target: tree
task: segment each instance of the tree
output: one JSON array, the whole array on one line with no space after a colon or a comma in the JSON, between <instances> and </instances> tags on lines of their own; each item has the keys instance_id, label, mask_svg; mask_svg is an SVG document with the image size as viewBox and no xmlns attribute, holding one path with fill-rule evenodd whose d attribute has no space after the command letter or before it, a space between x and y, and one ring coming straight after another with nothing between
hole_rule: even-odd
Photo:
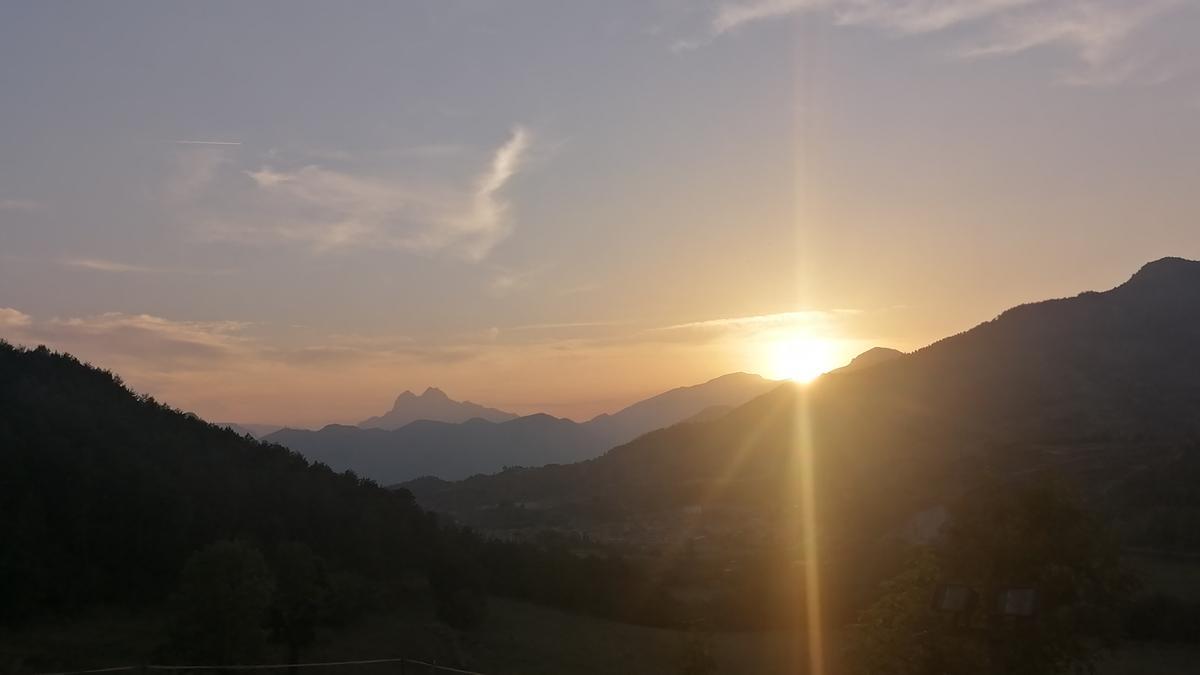
<instances>
[{"instance_id":1,"label":"tree","mask_svg":"<svg viewBox=\"0 0 1200 675\"><path fill-rule=\"evenodd\" d=\"M970 492L956 507L940 542L920 553L905 571L886 585L882 597L860 616L851 657L863 672L914 675L924 673L1017 675L1091 671L1098 647L1112 643L1119 628L1119 607L1131 589L1130 578L1119 567L1117 549L1100 523L1059 490L1048 486L1003 489L995 486ZM951 615L933 607L934 590L946 582L965 585L978 595L976 610ZM1019 587L1035 589L1037 610L1028 617L1008 616L999 611L997 600L1002 590Z\"/></svg>"},{"instance_id":2,"label":"tree","mask_svg":"<svg viewBox=\"0 0 1200 675\"><path fill-rule=\"evenodd\" d=\"M301 649L311 645L316 636L316 627L329 595L329 588L318 559L307 545L293 542L281 545L276 555L275 570L275 591L270 610L271 639L287 646L289 663L297 663Z\"/></svg>"},{"instance_id":3,"label":"tree","mask_svg":"<svg viewBox=\"0 0 1200 675\"><path fill-rule=\"evenodd\" d=\"M429 574L429 580L435 603L438 618L449 626L461 630L472 630L481 626L487 614L486 597L479 570L472 564L447 556L434 565Z\"/></svg>"},{"instance_id":4,"label":"tree","mask_svg":"<svg viewBox=\"0 0 1200 675\"><path fill-rule=\"evenodd\" d=\"M187 562L181 577L179 589L173 600L175 612L172 634L173 651L180 657L214 665L227 665L255 660L259 655L264 641L263 623L272 594L273 583L262 555L254 546L243 542L220 541L194 554Z\"/></svg>"}]
</instances>

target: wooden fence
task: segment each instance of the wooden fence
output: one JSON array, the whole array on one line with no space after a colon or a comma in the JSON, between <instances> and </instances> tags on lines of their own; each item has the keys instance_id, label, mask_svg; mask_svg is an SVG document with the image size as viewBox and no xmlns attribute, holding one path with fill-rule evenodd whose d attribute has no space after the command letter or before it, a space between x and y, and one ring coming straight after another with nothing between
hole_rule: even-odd
<instances>
[{"instance_id":1,"label":"wooden fence","mask_svg":"<svg viewBox=\"0 0 1200 675\"><path fill-rule=\"evenodd\" d=\"M269 670L348 666L393 663L397 664L399 675L436 675L440 673L450 673L458 675L485 675L483 674L408 658L388 658L390 659L284 664L209 665L134 665L49 673L39 673L35 675L98 675L104 673L132 672L141 675L146 675L151 671L236 671Z\"/></svg>"}]
</instances>

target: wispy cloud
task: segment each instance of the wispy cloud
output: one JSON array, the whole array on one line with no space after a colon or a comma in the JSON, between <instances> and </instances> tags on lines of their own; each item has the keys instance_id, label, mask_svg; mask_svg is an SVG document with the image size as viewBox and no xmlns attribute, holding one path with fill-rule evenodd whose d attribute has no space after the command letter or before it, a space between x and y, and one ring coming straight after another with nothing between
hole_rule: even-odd
<instances>
[{"instance_id":1,"label":"wispy cloud","mask_svg":"<svg viewBox=\"0 0 1200 675\"><path fill-rule=\"evenodd\" d=\"M147 273L157 271L153 268L127 264L108 260L84 258L71 258L58 261L61 265L95 271L118 273Z\"/></svg>"},{"instance_id":2,"label":"wispy cloud","mask_svg":"<svg viewBox=\"0 0 1200 675\"><path fill-rule=\"evenodd\" d=\"M237 144L175 141L181 146L176 153L174 166L167 177L166 188L167 197L174 202L185 202L193 200L202 194L217 176L220 169L231 162L230 149L224 146Z\"/></svg>"},{"instance_id":3,"label":"wispy cloud","mask_svg":"<svg viewBox=\"0 0 1200 675\"><path fill-rule=\"evenodd\" d=\"M312 165L290 170L268 166L246 173L254 184L249 213L234 217L208 218L203 224L203 234L210 239L262 244L290 241L310 246L315 252L354 247L387 248L425 253L448 252L475 263L487 257L495 246L512 233L511 205L503 196L504 189L523 167L533 137L524 127L516 127L506 142L495 150L488 165L468 187L420 184L400 179L345 172Z\"/></svg>"},{"instance_id":4,"label":"wispy cloud","mask_svg":"<svg viewBox=\"0 0 1200 675\"><path fill-rule=\"evenodd\" d=\"M1148 59L1144 54L1133 54L1127 45L1132 35L1151 20L1186 3L1181 0L937 0L748 0L721 4L711 14L708 35L676 42L675 50L698 47L708 41L739 30L751 24L805 14L821 15L839 26L864 26L903 36L939 33L957 29L967 33L961 46L951 50L952 55L964 58L992 57L1015 54L1039 48L1060 48L1071 56L1075 67L1057 78L1065 84L1113 84L1131 79L1140 73Z\"/></svg>"},{"instance_id":5,"label":"wispy cloud","mask_svg":"<svg viewBox=\"0 0 1200 675\"><path fill-rule=\"evenodd\" d=\"M32 213L43 209L44 205L38 202L32 200L16 199L0 199L0 211L6 211L26 213Z\"/></svg>"},{"instance_id":6,"label":"wispy cloud","mask_svg":"<svg viewBox=\"0 0 1200 675\"><path fill-rule=\"evenodd\" d=\"M546 272L549 266L544 265L528 269L512 269L500 266L493 266L495 271L491 278L487 282L485 288L488 293L495 297L504 297L513 293L528 289L535 284L536 279Z\"/></svg>"},{"instance_id":7,"label":"wispy cloud","mask_svg":"<svg viewBox=\"0 0 1200 675\"><path fill-rule=\"evenodd\" d=\"M821 11L829 14L838 25L871 25L905 34L927 33L945 29L960 24L985 18L1009 10L1036 4L1040 0L756 0L749 2L733 3L720 6L712 17L711 26L713 34L720 35L737 29L746 24L793 15L808 11Z\"/></svg>"},{"instance_id":8,"label":"wispy cloud","mask_svg":"<svg viewBox=\"0 0 1200 675\"><path fill-rule=\"evenodd\" d=\"M0 307L0 328L24 328L29 326L32 322L31 316L13 308Z\"/></svg>"},{"instance_id":9,"label":"wispy cloud","mask_svg":"<svg viewBox=\"0 0 1200 675\"><path fill-rule=\"evenodd\" d=\"M666 331L683 330L764 328L782 326L810 325L828 322L835 317L856 314L858 310L848 309L837 309L835 310L807 310L703 320L665 326L657 329Z\"/></svg>"},{"instance_id":10,"label":"wispy cloud","mask_svg":"<svg viewBox=\"0 0 1200 675\"><path fill-rule=\"evenodd\" d=\"M513 132L511 137L494 155L489 170L478 179L472 198L472 209L455 220L455 228L477 236L476 241L467 248L468 257L478 260L486 256L493 246L508 235L511 227L506 216L510 204L499 198L500 191L519 170L531 143L531 136L524 128L518 127Z\"/></svg>"},{"instance_id":11,"label":"wispy cloud","mask_svg":"<svg viewBox=\"0 0 1200 675\"><path fill-rule=\"evenodd\" d=\"M89 316L63 319L57 318L26 324L28 337L79 353L131 358L148 363L155 363L164 368L208 368L220 361L234 357L243 348L243 339L239 334L247 324L231 321L178 321L147 314L129 314L112 312Z\"/></svg>"},{"instance_id":12,"label":"wispy cloud","mask_svg":"<svg viewBox=\"0 0 1200 675\"><path fill-rule=\"evenodd\" d=\"M510 271L501 271L491 278L486 287L489 294L495 297L504 297L512 293L528 287L530 283L533 273L525 273Z\"/></svg>"},{"instance_id":13,"label":"wispy cloud","mask_svg":"<svg viewBox=\"0 0 1200 675\"><path fill-rule=\"evenodd\" d=\"M147 266L124 263L116 261L94 258L67 258L58 261L59 265L75 268L108 273L161 274L210 275L224 275L232 273L227 269L208 269L178 268Z\"/></svg>"},{"instance_id":14,"label":"wispy cloud","mask_svg":"<svg viewBox=\"0 0 1200 675\"><path fill-rule=\"evenodd\" d=\"M392 392L398 374L422 372L427 379L446 368L470 368L469 362L480 357L480 349L474 344L419 344L406 337L325 335L303 344L283 344L266 336L262 325L230 320L181 320L156 315L113 312L65 318L35 317L14 308L0 307L0 338L15 344L33 345L44 344L116 372L139 391L147 391L172 404L204 410L220 418L247 413L241 406L251 400L261 407L276 408L274 415L290 415L287 409L309 406L308 417L325 421L343 415L360 419L363 382L371 381L375 393ZM330 388L342 387L339 395L330 396Z\"/></svg>"},{"instance_id":15,"label":"wispy cloud","mask_svg":"<svg viewBox=\"0 0 1200 675\"><path fill-rule=\"evenodd\" d=\"M622 321L575 321L573 322L541 323L520 325L505 327L503 330L510 332L543 331L551 331L569 329L594 328L604 328L618 326L628 325L628 322Z\"/></svg>"},{"instance_id":16,"label":"wispy cloud","mask_svg":"<svg viewBox=\"0 0 1200 675\"><path fill-rule=\"evenodd\" d=\"M1000 56L1019 53L1036 48L1059 47L1075 55L1080 67L1061 74L1059 78L1062 83L1078 85L1106 85L1127 81L1143 70L1149 59L1146 53L1129 53L1125 48L1132 35L1154 18L1183 4L1178 0L1144 0L1139 2L1105 3L1096 2L1048 3L1024 12L1004 16L995 22L989 34L976 43L961 50L960 55L970 58Z\"/></svg>"},{"instance_id":17,"label":"wispy cloud","mask_svg":"<svg viewBox=\"0 0 1200 675\"><path fill-rule=\"evenodd\" d=\"M711 30L713 35L721 35L737 29L746 24L789 16L807 10L815 9L830 4L822 0L756 0L758 1L723 4L716 11L711 21Z\"/></svg>"},{"instance_id":18,"label":"wispy cloud","mask_svg":"<svg viewBox=\"0 0 1200 675\"><path fill-rule=\"evenodd\" d=\"M449 363L471 358L475 352L471 344L422 345L405 336L376 336L330 335L311 343L288 347L256 337L250 331L252 323L229 320L178 320L155 315L112 312L77 317L37 319L17 309L0 307L0 327L6 330L2 337L23 344L42 343L105 363L121 365L134 373L167 373L179 370L211 372L254 372L269 364L300 368L333 362L381 365L402 362Z\"/></svg>"}]
</instances>

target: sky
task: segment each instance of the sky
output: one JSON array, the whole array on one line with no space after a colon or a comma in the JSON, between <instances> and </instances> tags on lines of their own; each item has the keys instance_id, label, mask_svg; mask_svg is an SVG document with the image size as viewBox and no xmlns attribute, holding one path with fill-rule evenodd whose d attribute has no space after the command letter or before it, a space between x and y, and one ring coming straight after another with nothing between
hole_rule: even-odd
<instances>
[{"instance_id":1,"label":"sky","mask_svg":"<svg viewBox=\"0 0 1200 675\"><path fill-rule=\"evenodd\" d=\"M66 2L0 3L0 337L17 344L47 344L119 373L132 388L212 420L317 426L380 414L400 391L438 385L452 396L514 411L585 419L663 390L739 370L785 376L796 363L836 366L873 345L912 350L985 321L1014 304L1118 285L1147 261L1170 255L1200 258L1200 7L1196 0L751 0L331 2Z\"/></svg>"}]
</instances>

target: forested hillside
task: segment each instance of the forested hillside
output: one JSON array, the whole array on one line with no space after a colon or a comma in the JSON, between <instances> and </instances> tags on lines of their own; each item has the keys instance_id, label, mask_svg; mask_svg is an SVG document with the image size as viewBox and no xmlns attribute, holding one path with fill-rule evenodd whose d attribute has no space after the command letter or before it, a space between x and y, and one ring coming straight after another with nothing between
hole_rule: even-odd
<instances>
[{"instance_id":1,"label":"forested hillside","mask_svg":"<svg viewBox=\"0 0 1200 675\"><path fill-rule=\"evenodd\" d=\"M216 541L241 539L253 542L268 552L284 543L303 543L330 566L369 579L387 581L407 569L422 571L436 553L439 536L435 520L416 506L408 492L385 490L349 474L337 474L279 446L256 442L129 391L118 377L43 348L25 350L0 342L0 616L11 621L39 611L68 610L96 602L135 604L160 602L175 588L182 565L192 553Z\"/></svg>"}]
</instances>

